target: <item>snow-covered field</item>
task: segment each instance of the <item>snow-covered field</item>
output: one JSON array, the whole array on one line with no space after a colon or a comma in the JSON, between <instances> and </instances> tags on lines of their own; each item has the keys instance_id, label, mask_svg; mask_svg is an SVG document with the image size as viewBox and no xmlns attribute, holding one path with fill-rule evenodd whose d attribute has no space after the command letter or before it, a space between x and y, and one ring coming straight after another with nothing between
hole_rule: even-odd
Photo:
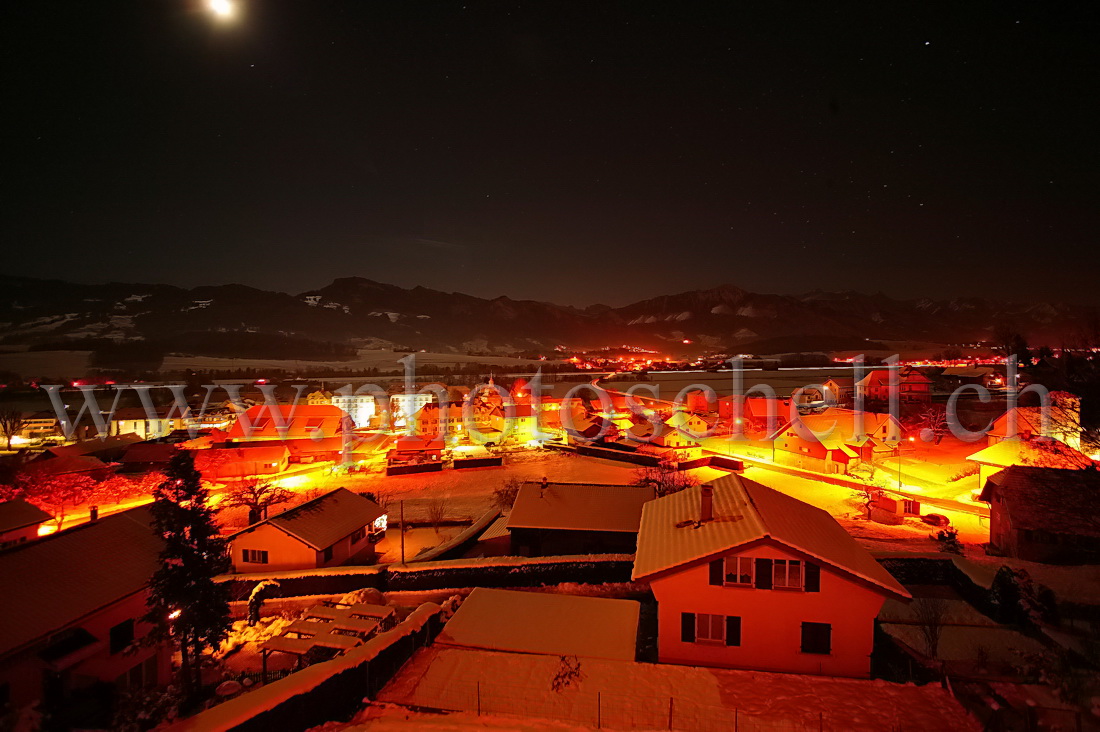
<instances>
[{"instance_id":1,"label":"snow-covered field","mask_svg":"<svg viewBox=\"0 0 1100 732\"><path fill-rule=\"evenodd\" d=\"M201 370L271 369L308 375L309 369L333 369L358 372L373 368L384 371L403 369L397 361L408 353L377 349L360 349L355 358L344 361L325 361L282 359L247 359L170 355L165 357L161 371ZM78 377L86 374L90 351L39 351L11 350L0 353L0 370L11 371L26 377L35 376L56 376ZM548 362L500 356L474 356L458 353L418 353L415 358L418 365L459 366L475 363L533 372Z\"/></svg>"},{"instance_id":2,"label":"snow-covered field","mask_svg":"<svg viewBox=\"0 0 1100 732\"><path fill-rule=\"evenodd\" d=\"M406 356L409 352L395 352L390 350L360 349L354 359L343 361L319 361L284 359L235 359L200 356L166 356L161 368L164 372L189 369L204 370L224 370L245 368L258 369L276 369L308 375L309 369L336 369L354 372L374 368L381 370L400 370L404 366L397 361ZM457 353L442 353L416 352L417 365L461 366L472 363L485 364L533 371L548 362L543 361L497 356L473 356Z\"/></svg>"},{"instance_id":3,"label":"snow-covered field","mask_svg":"<svg viewBox=\"0 0 1100 732\"><path fill-rule=\"evenodd\" d=\"M0 353L0 371L8 371L20 374L23 378L38 377L79 377L87 372L90 351L9 351Z\"/></svg>"},{"instance_id":4,"label":"snow-covered field","mask_svg":"<svg viewBox=\"0 0 1100 732\"><path fill-rule=\"evenodd\" d=\"M379 701L467 712L507 715L527 716L608 729L669 729L670 705L674 729L707 730L812 730L886 732L893 730L972 731L980 728L959 703L937 685L919 687L876 680L856 680L582 658L580 679L561 691L554 691L551 683L562 664L558 657L430 647L419 651L380 694Z\"/></svg>"}]
</instances>

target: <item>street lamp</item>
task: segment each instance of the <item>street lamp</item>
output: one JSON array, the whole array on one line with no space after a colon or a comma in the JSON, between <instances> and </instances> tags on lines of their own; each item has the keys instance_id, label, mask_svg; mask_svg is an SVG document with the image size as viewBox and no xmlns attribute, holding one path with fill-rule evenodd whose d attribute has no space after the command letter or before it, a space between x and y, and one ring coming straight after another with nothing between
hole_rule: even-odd
<instances>
[{"instance_id":1,"label":"street lamp","mask_svg":"<svg viewBox=\"0 0 1100 732\"><path fill-rule=\"evenodd\" d=\"M903 487L902 478L902 454L901 449L902 441L899 440L898 445L898 490L901 491ZM910 436L907 441L912 442L916 441L914 437Z\"/></svg>"}]
</instances>

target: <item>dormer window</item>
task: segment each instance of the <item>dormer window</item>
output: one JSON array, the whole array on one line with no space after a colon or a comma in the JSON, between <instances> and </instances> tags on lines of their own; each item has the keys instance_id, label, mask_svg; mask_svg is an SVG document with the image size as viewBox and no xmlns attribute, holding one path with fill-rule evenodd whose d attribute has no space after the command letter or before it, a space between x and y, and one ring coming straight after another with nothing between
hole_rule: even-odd
<instances>
[{"instance_id":1,"label":"dormer window","mask_svg":"<svg viewBox=\"0 0 1100 732\"><path fill-rule=\"evenodd\" d=\"M730 586L752 586L754 582L754 568L755 562L753 558L749 557L726 557L725 561L724 584Z\"/></svg>"},{"instance_id":2,"label":"dormer window","mask_svg":"<svg viewBox=\"0 0 1100 732\"><path fill-rule=\"evenodd\" d=\"M803 587L803 563L799 560L775 560L772 567L773 573L772 587L778 589L796 589L801 590Z\"/></svg>"}]
</instances>

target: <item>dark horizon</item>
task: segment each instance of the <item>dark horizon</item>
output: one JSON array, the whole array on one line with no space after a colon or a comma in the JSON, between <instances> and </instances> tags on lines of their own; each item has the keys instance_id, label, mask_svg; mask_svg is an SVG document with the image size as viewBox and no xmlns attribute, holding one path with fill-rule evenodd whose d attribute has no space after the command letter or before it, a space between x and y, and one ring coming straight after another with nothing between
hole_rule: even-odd
<instances>
[{"instance_id":1,"label":"dark horizon","mask_svg":"<svg viewBox=\"0 0 1100 732\"><path fill-rule=\"evenodd\" d=\"M1097 70L1096 7L1050 7L1019 3L937 7L882 5L722 7L641 4L476 6L244 2L234 22L221 24L195 0L152 4L9 5L3 10L8 105L6 273L84 282L115 281L186 286L233 283L297 294L350 275L398 285L579 306L612 305L730 283L752 292L790 295L813 291L882 292L896 299L968 297L1100 303L1092 281L1099 267L1097 100L1088 83Z\"/></svg>"}]
</instances>

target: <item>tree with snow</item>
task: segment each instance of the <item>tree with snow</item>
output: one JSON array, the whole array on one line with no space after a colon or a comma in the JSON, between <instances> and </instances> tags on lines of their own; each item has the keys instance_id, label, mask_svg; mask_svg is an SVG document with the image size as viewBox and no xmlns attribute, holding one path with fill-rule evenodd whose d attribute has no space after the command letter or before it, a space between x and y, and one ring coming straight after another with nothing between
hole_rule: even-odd
<instances>
[{"instance_id":1,"label":"tree with snow","mask_svg":"<svg viewBox=\"0 0 1100 732\"><path fill-rule=\"evenodd\" d=\"M155 627L149 640L169 640L178 648L181 656L180 677L184 708L192 706L201 683L201 658L208 649L216 649L228 633L230 624L228 587L213 580L230 569L230 562L208 501L208 495L189 451L180 451L170 462L165 474L166 478L156 489L152 506L153 529L164 541L160 562L149 583L148 611L144 619Z\"/></svg>"},{"instance_id":2,"label":"tree with snow","mask_svg":"<svg viewBox=\"0 0 1100 732\"><path fill-rule=\"evenodd\" d=\"M265 595L269 588L281 586L278 581L270 579L265 579L256 585L250 594L248 602L248 626L255 626L259 621L262 608L265 599Z\"/></svg>"},{"instance_id":3,"label":"tree with snow","mask_svg":"<svg viewBox=\"0 0 1100 732\"><path fill-rule=\"evenodd\" d=\"M94 494L97 485L95 480L85 474L71 473L58 475L22 474L20 481L24 497L30 502L53 516L57 529L61 530L69 510L88 501Z\"/></svg>"}]
</instances>

